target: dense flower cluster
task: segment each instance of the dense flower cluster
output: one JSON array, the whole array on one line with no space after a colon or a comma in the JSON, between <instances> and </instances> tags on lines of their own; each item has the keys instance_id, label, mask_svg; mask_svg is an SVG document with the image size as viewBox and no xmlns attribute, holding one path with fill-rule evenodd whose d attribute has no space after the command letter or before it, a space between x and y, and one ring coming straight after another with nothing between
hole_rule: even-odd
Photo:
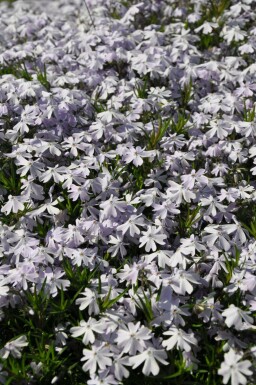
<instances>
[{"instance_id":1,"label":"dense flower cluster","mask_svg":"<svg viewBox=\"0 0 256 385\"><path fill-rule=\"evenodd\" d=\"M45 363L34 361L32 345L37 338L29 331L33 322L40 328L54 312L46 306L45 320L39 317L44 302L35 305L35 298L65 305L65 300L73 306L70 319L61 314L64 322L49 321L54 341L54 351L61 357L80 346L76 361L88 385L124 383L134 373L166 377L178 372L203 377L212 364L216 365L214 381L225 384L252 384L255 373L256 347L254 318L256 310L256 178L256 47L255 0L229 1L192 0L188 1L164 0L120 1L114 0L0 2L0 117L0 258L0 313L2 325L11 324L15 311L32 320L20 335L3 334L0 338L0 382L4 383L10 375L7 362L26 354L31 359L25 373L35 384L41 378ZM61 383L61 375L57 369L51 383Z\"/></svg>"}]
</instances>

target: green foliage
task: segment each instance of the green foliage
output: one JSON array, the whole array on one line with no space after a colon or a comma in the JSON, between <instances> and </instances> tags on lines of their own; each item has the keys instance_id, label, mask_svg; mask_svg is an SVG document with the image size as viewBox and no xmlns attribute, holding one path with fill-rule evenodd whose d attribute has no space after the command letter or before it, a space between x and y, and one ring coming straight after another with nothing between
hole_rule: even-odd
<instances>
[{"instance_id":1,"label":"green foliage","mask_svg":"<svg viewBox=\"0 0 256 385\"><path fill-rule=\"evenodd\" d=\"M226 285L228 285L233 274L234 269L238 266L239 262L240 252L235 245L235 257L230 257L229 255L223 254L225 258L226 266L228 273L224 275L223 280L224 282L225 280Z\"/></svg>"},{"instance_id":2,"label":"green foliage","mask_svg":"<svg viewBox=\"0 0 256 385\"><path fill-rule=\"evenodd\" d=\"M96 98L93 105L94 108L96 113L106 112L105 111L107 110L103 103L102 103Z\"/></svg>"},{"instance_id":3,"label":"green foliage","mask_svg":"<svg viewBox=\"0 0 256 385\"><path fill-rule=\"evenodd\" d=\"M193 82L191 78L189 82L189 83L184 85L184 86L181 92L181 104L184 111L187 106L192 97L193 91Z\"/></svg>"},{"instance_id":4,"label":"green foliage","mask_svg":"<svg viewBox=\"0 0 256 385\"><path fill-rule=\"evenodd\" d=\"M135 92L137 97L142 99L146 99L148 95L147 89L148 87L148 80L145 76L145 78L142 84L137 83L135 87Z\"/></svg>"},{"instance_id":5,"label":"green foliage","mask_svg":"<svg viewBox=\"0 0 256 385\"><path fill-rule=\"evenodd\" d=\"M70 200L66 191L63 190L62 195L62 196L64 199L63 201L59 202L59 206L62 210L66 210L68 215L69 215L69 224L75 224L76 219L78 218L81 213L82 209L82 204L80 199L79 199L75 202Z\"/></svg>"},{"instance_id":6,"label":"green foliage","mask_svg":"<svg viewBox=\"0 0 256 385\"><path fill-rule=\"evenodd\" d=\"M153 130L150 136L148 136L149 144L148 143L148 148L149 150L156 149L159 143L167 131L170 126L170 122L173 120L171 118L164 120L160 117L158 121L158 127L156 128L153 122Z\"/></svg>"},{"instance_id":7,"label":"green foliage","mask_svg":"<svg viewBox=\"0 0 256 385\"><path fill-rule=\"evenodd\" d=\"M75 301L87 283L93 276L97 270L96 267L92 272L87 269L80 268L72 269L71 265L65 262L65 270L71 282L70 290L67 292L61 289L56 297L51 297L46 289L46 280L39 291L38 289L15 292L22 303L22 307L15 309L10 308L5 312L5 316L0 322L1 331L2 329L0 340L2 345L4 344L15 336L23 335L27 336L28 346L24 348L21 359L15 359L10 355L7 360L1 359L2 367L8 374L8 379L7 383L11 385L21 384L28 385L48 385L56 375L63 385L76 385L83 384L86 377L85 373L81 371L81 366L79 362L82 354L82 345L72 340L59 352L56 348L56 327L60 324L65 325L66 322L75 324L80 317L80 313ZM31 362L40 363L41 368L34 381L31 380Z\"/></svg>"},{"instance_id":8,"label":"green foliage","mask_svg":"<svg viewBox=\"0 0 256 385\"><path fill-rule=\"evenodd\" d=\"M202 216L200 215L201 205L196 206L195 208L191 208L189 204L187 204L182 211L182 215L180 215L179 219L177 232L179 236L185 237L189 237L192 233L195 233L193 226L197 223L198 223ZM185 212L186 216L184 217Z\"/></svg>"},{"instance_id":9,"label":"green foliage","mask_svg":"<svg viewBox=\"0 0 256 385\"><path fill-rule=\"evenodd\" d=\"M243 111L244 115L244 121L247 122L254 122L255 120L255 112L256 114L255 108L255 104L252 109L247 109L246 106L245 99L244 101L244 107Z\"/></svg>"},{"instance_id":10,"label":"green foliage","mask_svg":"<svg viewBox=\"0 0 256 385\"><path fill-rule=\"evenodd\" d=\"M5 309L5 316L0 319L0 337L1 347L16 336L26 335L28 342L20 359L15 359L10 355L6 360L0 359L3 369L9 375L4 385L49 385L55 375L58 379L57 384L68 385L84 385L89 376L81 370L81 361L83 345L80 339L69 338L62 350L56 348L56 329L61 323L68 335L71 326L76 326L79 319L88 319L89 315L87 309L80 311L75 301L85 289L90 286L92 280L97 282L98 304L101 313L116 308L116 304L124 297L132 286L124 283L118 295L114 296L112 287L103 295L100 264L91 269L85 266L74 266L69 258L64 258L60 262L70 283L68 290L60 289L55 297L50 296L47 288L46 279L39 290L31 284L31 289L17 291L14 286L10 289L20 306L16 308L11 306ZM217 341L202 331L209 326L193 312L183 329L190 328L200 340L200 351L197 356L201 368L192 371L192 367L186 367L182 354L179 350L168 351L170 365L162 368L158 376L145 377L141 372L141 367L131 371L131 376L124 381L124 385L202 385L221 385L221 379L216 372L223 359L223 342ZM144 125L136 138L138 145L148 150L159 150L164 137L170 134L184 135L188 140L190 124L190 102L193 97L194 87L192 79L181 88L174 102L176 110L168 105L169 110L159 103L153 111L144 111L138 119ZM114 181L120 178L127 179L126 191L133 195L145 187L145 181L152 169L163 166L156 156L152 162L145 157L141 166L121 163L121 155L101 165L108 168ZM154 318L154 305L149 288L154 285L141 270L139 274L140 285L133 287L135 292L134 299L138 312L138 319L152 330L156 336L162 335L163 329L151 325ZM210 35L200 34L199 48L209 50L220 43L221 39L218 34L223 22L222 18L225 11L231 4L231 0L210 0L207 5L202 7L202 17L192 28L198 27L206 20L211 21L216 17L219 27ZM181 214L174 219L178 221L173 223L174 233L178 238L197 234L202 217L202 209L200 205L194 206L185 203L180 206ZM0 187L6 190L6 194L19 195L21 191L21 182L13 159L4 160L0 152ZM55 193L60 194L63 199L57 206L68 214L68 224L75 224L83 209L84 203L79 199L75 202L70 199L67 192L63 190L61 184L55 184ZM250 235L256 239L256 211L254 202L249 202L234 213ZM219 276L224 285L228 285L239 262L240 251L234 247L235 252L224 254L227 273L223 270ZM142 77L135 87L135 97L147 100L151 86L162 86L166 80L152 80L149 75ZM30 81L32 77L24 63L0 66L0 77L7 74ZM160 15L153 11L149 16L135 15L135 24L142 29L151 24L158 24L160 32L166 30ZM37 221L33 229L39 236L41 243L54 224L45 216L42 221ZM138 251L137 245L131 245L126 259L116 258L110 264L120 271L126 262L131 262ZM121 78L126 76L126 64L121 61L113 61L104 65L104 70L111 69L118 73ZM52 90L47 74L46 65L43 69L33 68L38 80L47 91ZM93 100L94 115L108 110L108 100L102 100L99 93ZM30 208L25 206L25 212L0 216L2 224L14 225ZM245 100L242 118L247 122L255 122L255 107L247 110ZM215 297L224 305L229 306L230 296L217 288ZM249 178L249 160L240 176L240 180ZM1 152L11 152L11 144L4 141L1 145ZM232 302L239 305L241 292L237 290L232 296ZM147 219L152 219L152 208L146 207L143 212ZM37 375L33 373L31 362L42 365ZM120 19L118 9L113 8L110 13L111 18ZM5 126L11 126L12 122L10 116L2 116ZM199 168L204 164L204 159L198 157L195 162ZM136 1L120 1L123 6L128 7ZM106 251L103 258L103 263L109 260L110 256ZM44 183L45 192L49 189L53 182ZM232 185L234 180L229 179L234 172L224 177ZM162 287L157 291L156 302L160 298ZM93 26L94 23L85 0L86 7ZM177 6L183 6L187 1L177 1ZM125 104L119 111L125 114L127 108ZM193 309L197 305L190 300L189 306ZM106 143L107 150L113 148L111 143ZM33 127L28 136L33 136ZM234 131L234 141L238 135ZM16 0L4 0L10 3ZM233 48L237 43L231 43ZM187 28L191 27L187 22Z\"/></svg>"},{"instance_id":11,"label":"green foliage","mask_svg":"<svg viewBox=\"0 0 256 385\"><path fill-rule=\"evenodd\" d=\"M46 66L44 63L44 67L43 71L44 72L38 71L37 76L37 80L45 87L47 91L50 91L51 87L51 86L47 78Z\"/></svg>"},{"instance_id":12,"label":"green foliage","mask_svg":"<svg viewBox=\"0 0 256 385\"><path fill-rule=\"evenodd\" d=\"M172 118L171 121L170 129L171 133L175 133L179 135L180 134L185 134L183 135L187 136L187 124L189 121L189 117L186 117L184 114L178 113L176 117L177 118Z\"/></svg>"},{"instance_id":13,"label":"green foliage","mask_svg":"<svg viewBox=\"0 0 256 385\"><path fill-rule=\"evenodd\" d=\"M0 66L0 76L7 75L7 74L15 76L17 78L24 78L24 79L29 81L32 80L32 76L28 73L25 63L18 63L16 64L4 66Z\"/></svg>"},{"instance_id":14,"label":"green foliage","mask_svg":"<svg viewBox=\"0 0 256 385\"><path fill-rule=\"evenodd\" d=\"M92 279L96 277L100 267L99 265L96 265L94 269L90 270L89 268L80 266L73 266L69 260L64 258L63 263L63 267L67 278L71 283L70 290L69 288L69 293L73 293L76 297L84 288L88 286L88 285L91 280Z\"/></svg>"},{"instance_id":15,"label":"green foliage","mask_svg":"<svg viewBox=\"0 0 256 385\"><path fill-rule=\"evenodd\" d=\"M216 46L217 43L222 41L223 40L219 35L219 30L214 30L214 32L212 32L212 34L207 35L203 34L202 33L200 37L200 41L198 44L199 48L203 50L208 50L215 46Z\"/></svg>"},{"instance_id":16,"label":"green foliage","mask_svg":"<svg viewBox=\"0 0 256 385\"><path fill-rule=\"evenodd\" d=\"M149 325L152 320L153 320L154 316L152 308L151 298L148 298L148 297L144 291L143 291L142 295L136 294L136 298L139 298L134 300L141 311L142 311L146 320Z\"/></svg>"},{"instance_id":17,"label":"green foliage","mask_svg":"<svg viewBox=\"0 0 256 385\"><path fill-rule=\"evenodd\" d=\"M210 0L211 7L210 11L213 17L217 18L221 16L226 9L228 9L231 4L231 1L229 0Z\"/></svg>"},{"instance_id":18,"label":"green foliage","mask_svg":"<svg viewBox=\"0 0 256 385\"><path fill-rule=\"evenodd\" d=\"M256 239L256 207L255 202L252 201L247 204L240 207L236 214L236 216L243 227L247 230L250 235Z\"/></svg>"},{"instance_id":19,"label":"green foliage","mask_svg":"<svg viewBox=\"0 0 256 385\"><path fill-rule=\"evenodd\" d=\"M212 21L213 17L217 19L223 15L224 11L230 7L231 3L231 1L229 0L209 0L208 4L207 5L203 4L202 7L202 13L204 16L204 20Z\"/></svg>"},{"instance_id":20,"label":"green foliage","mask_svg":"<svg viewBox=\"0 0 256 385\"><path fill-rule=\"evenodd\" d=\"M21 184L19 176L18 177L16 166L13 159L9 159L1 162L1 159L0 162L1 166L0 173L0 185L7 190L9 194L16 195L20 193Z\"/></svg>"},{"instance_id":21,"label":"green foliage","mask_svg":"<svg viewBox=\"0 0 256 385\"><path fill-rule=\"evenodd\" d=\"M100 308L102 312L103 312L109 308L110 308L120 299L126 294L129 289L129 287L128 287L121 293L116 297L112 299L111 298L111 293L112 289L110 286L110 288L107 295L106 296L101 302L100 300Z\"/></svg>"}]
</instances>

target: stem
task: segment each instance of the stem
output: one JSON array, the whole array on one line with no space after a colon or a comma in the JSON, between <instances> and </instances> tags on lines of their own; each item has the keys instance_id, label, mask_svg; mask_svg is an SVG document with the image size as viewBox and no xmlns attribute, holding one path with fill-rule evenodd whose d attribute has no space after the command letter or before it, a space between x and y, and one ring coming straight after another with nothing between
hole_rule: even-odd
<instances>
[{"instance_id":1,"label":"stem","mask_svg":"<svg viewBox=\"0 0 256 385\"><path fill-rule=\"evenodd\" d=\"M95 26L91 13L86 1L87 0L84 0L84 3L88 13L90 19L93 27L95 30Z\"/></svg>"}]
</instances>

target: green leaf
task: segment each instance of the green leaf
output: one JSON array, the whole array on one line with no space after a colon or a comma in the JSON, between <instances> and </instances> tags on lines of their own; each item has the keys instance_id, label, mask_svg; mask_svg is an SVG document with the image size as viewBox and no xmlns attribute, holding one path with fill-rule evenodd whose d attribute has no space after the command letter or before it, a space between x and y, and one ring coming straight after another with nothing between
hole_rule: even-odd
<instances>
[{"instance_id":1,"label":"green leaf","mask_svg":"<svg viewBox=\"0 0 256 385\"><path fill-rule=\"evenodd\" d=\"M106 297L103 303L102 302L102 307L103 311L109 308L113 305L128 292L129 288L128 286L122 293L121 292L118 296L111 300L108 298L110 298L111 290L111 286Z\"/></svg>"}]
</instances>

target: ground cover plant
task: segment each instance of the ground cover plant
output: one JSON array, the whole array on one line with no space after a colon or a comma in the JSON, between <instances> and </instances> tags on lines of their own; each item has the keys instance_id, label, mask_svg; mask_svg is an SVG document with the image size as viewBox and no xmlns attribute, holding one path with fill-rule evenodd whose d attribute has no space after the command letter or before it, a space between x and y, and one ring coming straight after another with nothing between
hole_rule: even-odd
<instances>
[{"instance_id":1,"label":"ground cover plant","mask_svg":"<svg viewBox=\"0 0 256 385\"><path fill-rule=\"evenodd\" d=\"M159 385L256 385L256 281L255 274L256 252L256 41L256 0L118 0L61 0L29 1L0 1L0 360L0 383L7 385L101 385L124 384Z\"/></svg>"}]
</instances>

